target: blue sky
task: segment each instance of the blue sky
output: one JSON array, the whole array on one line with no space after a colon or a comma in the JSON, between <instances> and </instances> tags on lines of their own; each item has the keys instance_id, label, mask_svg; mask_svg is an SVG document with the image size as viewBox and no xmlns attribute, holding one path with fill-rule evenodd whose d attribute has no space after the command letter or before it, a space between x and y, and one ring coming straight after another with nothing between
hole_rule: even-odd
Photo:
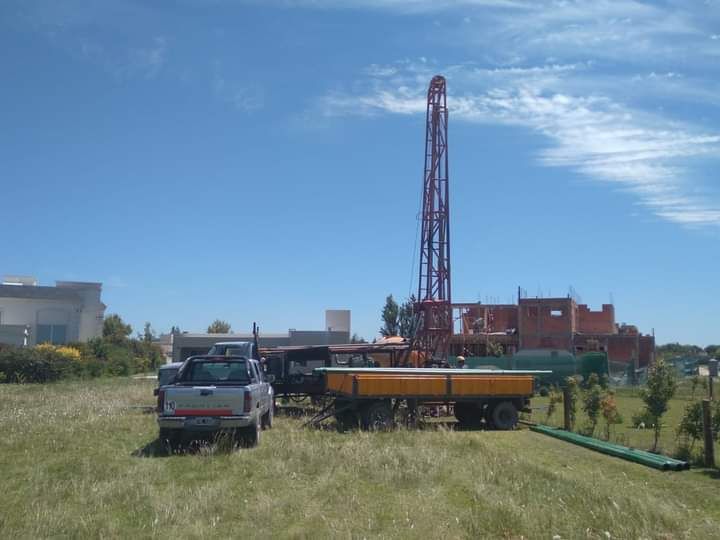
<instances>
[{"instance_id":1,"label":"blue sky","mask_svg":"<svg viewBox=\"0 0 720 540\"><path fill-rule=\"evenodd\" d=\"M322 328L325 308L351 308L354 330L368 339L375 335L385 294L402 298L415 288L413 263L423 166L424 96L431 75L443 73L448 81L453 289L454 301L510 301L519 284L531 295L564 296L571 285L593 308L614 298L618 321L635 322L645 333L654 328L659 342L720 343L720 180L720 2L690 2L457 0L341 0L121 2L5 0L0 6L0 190L4 225L0 243L0 273L36 275L45 285L56 279L103 281L105 303L139 329L147 319L157 329L203 330L215 317L227 319L236 330L247 330L256 319L266 331Z\"/></svg>"}]
</instances>

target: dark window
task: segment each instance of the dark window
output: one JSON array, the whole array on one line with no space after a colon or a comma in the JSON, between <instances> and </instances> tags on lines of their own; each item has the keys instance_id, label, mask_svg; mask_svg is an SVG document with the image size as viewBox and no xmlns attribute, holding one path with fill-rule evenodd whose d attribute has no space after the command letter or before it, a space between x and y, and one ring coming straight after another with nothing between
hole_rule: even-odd
<instances>
[{"instance_id":1,"label":"dark window","mask_svg":"<svg viewBox=\"0 0 720 540\"><path fill-rule=\"evenodd\" d=\"M228 362L196 362L192 363L190 372L187 380L194 382L205 382L218 383L229 382L241 384L248 384L250 381L250 376L247 364L243 361L230 361Z\"/></svg>"},{"instance_id":2,"label":"dark window","mask_svg":"<svg viewBox=\"0 0 720 540\"><path fill-rule=\"evenodd\" d=\"M61 344L66 343L66 325L38 325L37 330L36 343L40 344L44 343Z\"/></svg>"}]
</instances>

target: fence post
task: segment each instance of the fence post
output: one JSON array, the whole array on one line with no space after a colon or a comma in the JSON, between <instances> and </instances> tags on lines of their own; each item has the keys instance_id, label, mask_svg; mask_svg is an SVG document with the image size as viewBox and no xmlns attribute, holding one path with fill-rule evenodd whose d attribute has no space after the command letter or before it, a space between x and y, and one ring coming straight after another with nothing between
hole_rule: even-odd
<instances>
[{"instance_id":1,"label":"fence post","mask_svg":"<svg viewBox=\"0 0 720 540\"><path fill-rule=\"evenodd\" d=\"M571 394L571 390L568 384L563 387L563 400L564 422L564 429L568 431L572 430L571 412L570 408Z\"/></svg>"},{"instance_id":2,"label":"fence post","mask_svg":"<svg viewBox=\"0 0 720 540\"><path fill-rule=\"evenodd\" d=\"M702 402L703 423L705 454L705 467L715 468L714 448L714 444L712 432L710 400L705 398Z\"/></svg>"}]
</instances>

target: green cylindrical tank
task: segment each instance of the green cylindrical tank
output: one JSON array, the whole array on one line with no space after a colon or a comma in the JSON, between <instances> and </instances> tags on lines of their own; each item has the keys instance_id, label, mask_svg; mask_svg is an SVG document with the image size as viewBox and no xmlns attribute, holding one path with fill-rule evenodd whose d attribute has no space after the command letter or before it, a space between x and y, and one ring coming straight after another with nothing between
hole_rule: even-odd
<instances>
[{"instance_id":1,"label":"green cylindrical tank","mask_svg":"<svg viewBox=\"0 0 720 540\"><path fill-rule=\"evenodd\" d=\"M538 376L537 381L539 386L546 386L562 383L566 378L577 374L578 361L574 355L567 351L550 349L529 349L520 351L512 357L513 369L530 370L552 370L551 374Z\"/></svg>"},{"instance_id":2,"label":"green cylindrical tank","mask_svg":"<svg viewBox=\"0 0 720 540\"><path fill-rule=\"evenodd\" d=\"M568 351L553 349L527 349L520 351L513 356L489 357L482 357L476 356L466 357L466 365L470 368L492 368L515 370L552 370L551 374L541 375L536 378L537 387L557 385L562 385L566 378L578 375L585 379L593 372L600 376L608 374L608 362L606 352L588 352L576 357ZM457 364L456 357L450 357L449 362L454 368Z\"/></svg>"}]
</instances>

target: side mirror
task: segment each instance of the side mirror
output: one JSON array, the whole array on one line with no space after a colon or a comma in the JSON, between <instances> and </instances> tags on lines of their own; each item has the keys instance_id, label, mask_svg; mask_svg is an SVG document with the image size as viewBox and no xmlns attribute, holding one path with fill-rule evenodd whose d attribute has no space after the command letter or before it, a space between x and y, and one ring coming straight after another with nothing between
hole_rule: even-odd
<instances>
[{"instance_id":1,"label":"side mirror","mask_svg":"<svg viewBox=\"0 0 720 540\"><path fill-rule=\"evenodd\" d=\"M271 374L267 374L269 375L266 375L266 381L271 384L275 382L275 375Z\"/></svg>"}]
</instances>

